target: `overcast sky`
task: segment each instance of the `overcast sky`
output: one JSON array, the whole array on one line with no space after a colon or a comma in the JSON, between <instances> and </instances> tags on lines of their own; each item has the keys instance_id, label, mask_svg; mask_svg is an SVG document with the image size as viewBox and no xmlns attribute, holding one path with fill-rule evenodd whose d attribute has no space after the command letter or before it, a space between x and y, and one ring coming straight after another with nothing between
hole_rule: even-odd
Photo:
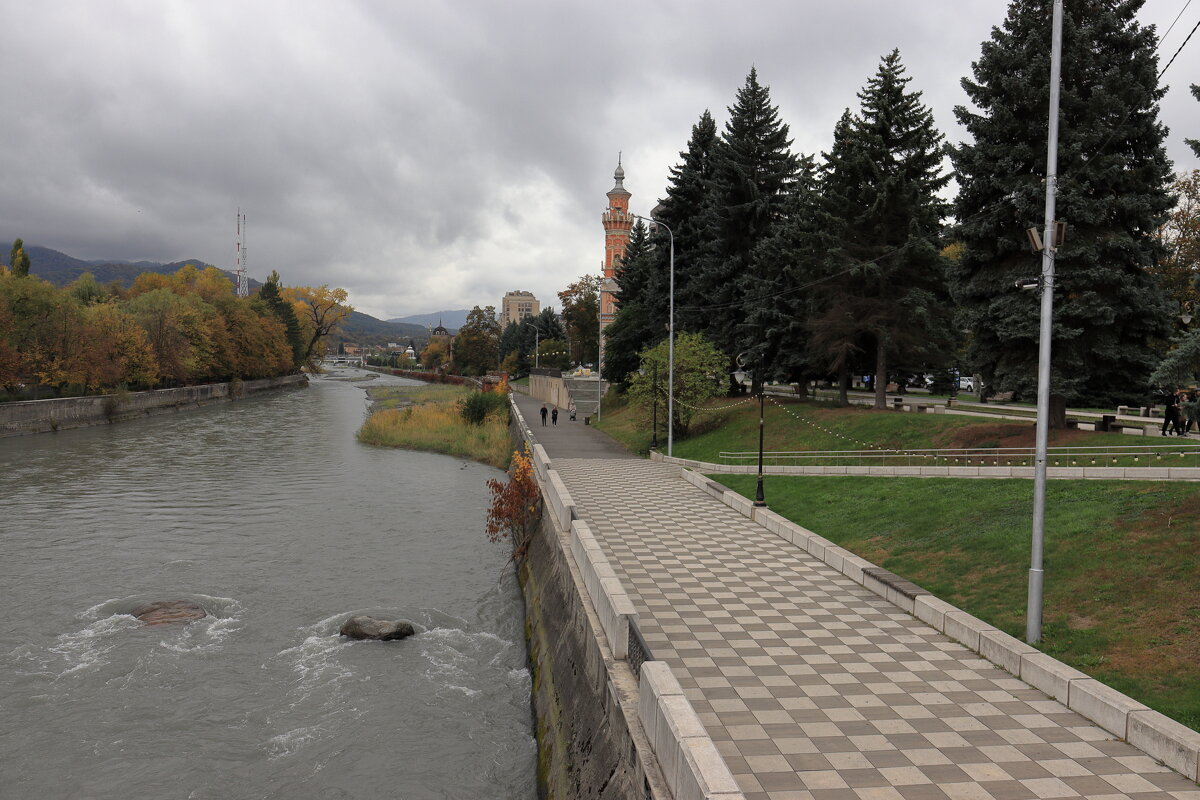
<instances>
[{"instance_id":1,"label":"overcast sky","mask_svg":"<svg viewBox=\"0 0 1200 800\"><path fill-rule=\"evenodd\" d=\"M701 113L709 108L720 125L752 65L790 127L798 153L827 149L834 123L889 50L896 48L950 142L962 140L951 109L967 101L959 83L1008 5L998 0L845 0L576 2L572 0L327 1L0 0L0 234L84 258L168 261L195 258L227 268L235 263L235 216L239 206L247 216L248 273L259 281L276 268L285 284L345 287L355 308L381 318L493 303L509 290L526 289L557 309L556 293L584 273L599 273L603 255L602 214L620 150L635 213L650 212ZM1186 87L1200 80L1200 32L1166 73L1162 120L1171 128L1167 148L1179 171L1200 166L1182 139L1200 137L1200 107ZM1163 66L1200 19L1200 2L1148 0L1140 18L1163 33L1184 12L1159 48Z\"/></svg>"}]
</instances>

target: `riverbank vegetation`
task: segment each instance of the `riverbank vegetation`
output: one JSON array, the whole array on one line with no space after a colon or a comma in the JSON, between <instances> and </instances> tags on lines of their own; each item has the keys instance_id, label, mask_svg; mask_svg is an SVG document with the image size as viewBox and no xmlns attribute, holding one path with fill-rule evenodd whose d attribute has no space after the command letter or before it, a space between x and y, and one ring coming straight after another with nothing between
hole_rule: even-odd
<instances>
[{"instance_id":1,"label":"riverbank vegetation","mask_svg":"<svg viewBox=\"0 0 1200 800\"><path fill-rule=\"evenodd\" d=\"M350 310L340 289L281 286L278 274L273 272L254 297L238 298L229 279L213 266L201 269L188 265L171 275L149 272L139 275L128 288L115 283L102 286L88 273L61 289L20 269L0 269L0 399L37 399L276 377L297 372L321 359L325 338Z\"/></svg>"},{"instance_id":2,"label":"riverbank vegetation","mask_svg":"<svg viewBox=\"0 0 1200 800\"><path fill-rule=\"evenodd\" d=\"M508 428L508 407L505 387L498 392L479 392L467 387L448 385L424 385L408 387L371 387L368 391L374 410L356 435L360 442L369 444L441 453L479 461L501 469L507 469L512 453L512 444Z\"/></svg>"},{"instance_id":3,"label":"riverbank vegetation","mask_svg":"<svg viewBox=\"0 0 1200 800\"><path fill-rule=\"evenodd\" d=\"M1039 649L1190 727L1200 730L1200 598L1194 587L1200 568L1200 484L1170 482L1051 480L1047 487L1043 637ZM764 484L770 509L867 559L920 585L942 599L1016 637L1024 639L1033 484L1027 480L768 476ZM755 495L755 475L713 475L715 479L748 497Z\"/></svg>"}]
</instances>

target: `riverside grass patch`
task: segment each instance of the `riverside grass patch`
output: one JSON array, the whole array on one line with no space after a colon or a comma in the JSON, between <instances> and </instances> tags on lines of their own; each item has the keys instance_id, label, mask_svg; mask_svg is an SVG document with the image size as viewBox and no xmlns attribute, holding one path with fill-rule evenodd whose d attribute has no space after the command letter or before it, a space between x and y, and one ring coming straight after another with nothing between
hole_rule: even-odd
<instances>
[{"instance_id":1,"label":"riverside grass patch","mask_svg":"<svg viewBox=\"0 0 1200 800\"><path fill-rule=\"evenodd\" d=\"M433 402L450 402L459 400L473 391L467 387L448 384L425 384L413 386L390 386L370 387L366 390L373 411L417 405Z\"/></svg>"},{"instance_id":2,"label":"riverside grass patch","mask_svg":"<svg viewBox=\"0 0 1200 800\"><path fill-rule=\"evenodd\" d=\"M1200 725L1200 484L1171 482L1052 480L1047 485L1044 563L1043 651L1196 730ZM770 509L868 560L914 582L953 605L1023 640L1030 554L1033 481L1018 480L834 476L823 477L767 476L763 484ZM757 488L755 475L711 475L713 479L750 498Z\"/></svg>"},{"instance_id":3,"label":"riverside grass patch","mask_svg":"<svg viewBox=\"0 0 1200 800\"><path fill-rule=\"evenodd\" d=\"M452 400L379 410L370 415L358 432L357 439L366 444L394 447L440 453L476 460L506 470L511 457L512 447L506 415L490 415L479 425L470 424L464 418L456 401L463 392L454 392Z\"/></svg>"}]
</instances>

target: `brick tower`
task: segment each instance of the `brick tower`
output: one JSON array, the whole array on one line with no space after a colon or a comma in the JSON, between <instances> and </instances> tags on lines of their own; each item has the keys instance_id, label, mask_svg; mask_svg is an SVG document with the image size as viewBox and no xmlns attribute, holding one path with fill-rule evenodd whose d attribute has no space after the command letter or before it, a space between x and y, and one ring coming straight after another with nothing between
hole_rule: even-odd
<instances>
[{"instance_id":1,"label":"brick tower","mask_svg":"<svg viewBox=\"0 0 1200 800\"><path fill-rule=\"evenodd\" d=\"M619 156L618 165L614 173L615 185L607 194L608 206L602 215L602 222L605 232L605 254L600 292L600 366L603 370L604 352L603 331L616 315L615 296L617 289L614 272L625 253L630 237L634 218L629 211L630 192L623 187L624 173Z\"/></svg>"}]
</instances>

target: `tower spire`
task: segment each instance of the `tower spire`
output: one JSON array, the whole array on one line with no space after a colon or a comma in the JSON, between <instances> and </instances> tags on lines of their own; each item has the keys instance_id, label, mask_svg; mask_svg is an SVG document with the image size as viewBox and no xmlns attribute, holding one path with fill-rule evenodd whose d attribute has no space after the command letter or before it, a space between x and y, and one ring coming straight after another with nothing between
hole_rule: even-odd
<instances>
[{"instance_id":1,"label":"tower spire","mask_svg":"<svg viewBox=\"0 0 1200 800\"><path fill-rule=\"evenodd\" d=\"M616 316L615 294L618 288L615 279L615 271L624 255L631 236L633 217L629 211L630 192L623 185L625 174L622 164L622 154L619 150L618 163L614 173L615 186L607 193L608 207L602 215L602 222L605 232L605 257L602 264L603 274L600 289L600 318L601 338L600 366L603 370L603 330Z\"/></svg>"}]
</instances>

